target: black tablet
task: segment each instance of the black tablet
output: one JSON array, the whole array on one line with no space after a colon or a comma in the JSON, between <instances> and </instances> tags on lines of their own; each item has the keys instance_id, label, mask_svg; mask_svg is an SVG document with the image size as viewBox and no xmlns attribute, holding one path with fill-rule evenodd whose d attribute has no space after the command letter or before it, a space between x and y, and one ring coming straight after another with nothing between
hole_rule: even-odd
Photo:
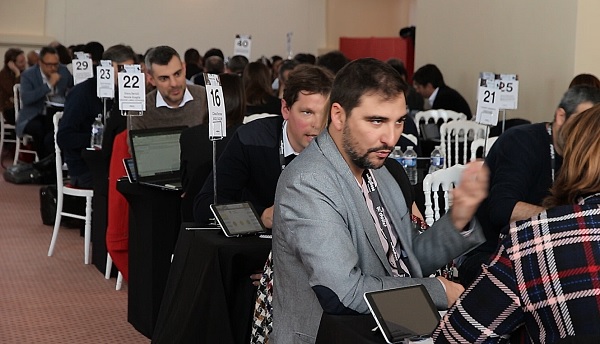
<instances>
[{"instance_id":1,"label":"black tablet","mask_svg":"<svg viewBox=\"0 0 600 344\"><path fill-rule=\"evenodd\" d=\"M248 202L242 202L240 203L211 205L210 208L223 231L227 237L232 237L248 235L257 235L265 232L266 230L252 204Z\"/></svg>"},{"instance_id":2,"label":"black tablet","mask_svg":"<svg viewBox=\"0 0 600 344\"><path fill-rule=\"evenodd\" d=\"M424 285L415 285L411 286L364 293L364 297L370 310L387 343L402 343L405 338L421 338L430 336L440 322L440 315Z\"/></svg>"}]
</instances>

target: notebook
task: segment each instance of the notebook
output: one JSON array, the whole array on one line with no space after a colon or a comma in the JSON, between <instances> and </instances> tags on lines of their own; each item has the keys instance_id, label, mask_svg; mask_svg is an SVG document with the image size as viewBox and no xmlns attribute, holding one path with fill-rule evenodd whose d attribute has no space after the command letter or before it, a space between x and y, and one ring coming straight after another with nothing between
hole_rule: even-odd
<instances>
[{"instance_id":1,"label":"notebook","mask_svg":"<svg viewBox=\"0 0 600 344\"><path fill-rule=\"evenodd\" d=\"M132 154L138 183L155 187L166 189L173 189L177 190L181 189L180 166L180 147L179 138L182 131L185 127L170 127L168 128L159 128L135 130L130 130L129 135Z\"/></svg>"},{"instance_id":2,"label":"notebook","mask_svg":"<svg viewBox=\"0 0 600 344\"><path fill-rule=\"evenodd\" d=\"M364 297L373 316L387 343L403 343L404 339L413 339L422 338L430 336L440 322L440 316L429 294L423 285L416 285L411 286L364 293Z\"/></svg>"},{"instance_id":3,"label":"notebook","mask_svg":"<svg viewBox=\"0 0 600 344\"><path fill-rule=\"evenodd\" d=\"M252 204L248 202L242 202L240 203L212 205L210 207L219 225L227 237L236 237L250 235L257 235L267 232Z\"/></svg>"}]
</instances>

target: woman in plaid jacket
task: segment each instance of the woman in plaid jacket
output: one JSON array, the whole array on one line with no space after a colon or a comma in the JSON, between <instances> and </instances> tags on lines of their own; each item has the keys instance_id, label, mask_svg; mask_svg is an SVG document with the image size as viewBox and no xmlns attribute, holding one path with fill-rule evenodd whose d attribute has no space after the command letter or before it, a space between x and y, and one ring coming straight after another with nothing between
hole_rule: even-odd
<instances>
[{"instance_id":1,"label":"woman in plaid jacket","mask_svg":"<svg viewBox=\"0 0 600 344\"><path fill-rule=\"evenodd\" d=\"M564 148L565 158L561 172L551 190L551 195L543 202L546 210L528 220L512 223L501 237L500 245L488 266L483 265L483 271L447 314L434 333L435 343L489 343L513 341L541 343L552 343L562 338L577 336L576 342L600 342L600 140L600 106L595 106L589 110L570 119L559 133L559 144Z\"/></svg>"}]
</instances>

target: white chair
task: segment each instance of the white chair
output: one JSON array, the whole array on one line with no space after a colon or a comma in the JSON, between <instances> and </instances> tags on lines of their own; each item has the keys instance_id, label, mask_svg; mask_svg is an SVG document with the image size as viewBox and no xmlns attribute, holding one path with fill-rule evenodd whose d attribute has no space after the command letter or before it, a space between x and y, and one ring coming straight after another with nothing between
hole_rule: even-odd
<instances>
[{"instance_id":1,"label":"white chair","mask_svg":"<svg viewBox=\"0 0 600 344\"><path fill-rule=\"evenodd\" d=\"M57 204L56 215L53 233L50 245L48 252L48 256L53 256L59 229L62 216L70 217L83 220L85 221L84 238L84 264L90 264L91 224L92 216L92 204L93 190L89 189L79 189L64 184L63 177L63 162L61 156L61 151L56 141L56 135L58 128L58 124L63 113L58 111L53 117L56 160L57 190ZM69 195L79 197L84 197L86 200L85 215L74 214L63 211L63 199L64 195Z\"/></svg>"},{"instance_id":2,"label":"white chair","mask_svg":"<svg viewBox=\"0 0 600 344\"><path fill-rule=\"evenodd\" d=\"M15 126L6 122L4 116L4 115L1 111L0 114L0 153L2 153L4 147L4 143L8 142L12 142L17 143L16 136ZM6 138L6 135L11 132L15 139L10 139Z\"/></svg>"},{"instance_id":3,"label":"white chair","mask_svg":"<svg viewBox=\"0 0 600 344\"><path fill-rule=\"evenodd\" d=\"M471 159L468 159L469 147L469 141L479 138L486 138L486 126L472 121L465 121L454 121L442 124L440 130L441 142L441 146L445 160L445 168L458 164L465 164ZM459 154L462 149L462 158L461 160Z\"/></svg>"},{"instance_id":4,"label":"white chair","mask_svg":"<svg viewBox=\"0 0 600 344\"><path fill-rule=\"evenodd\" d=\"M436 171L426 176L423 182L423 189L425 197L425 221L430 226L449 210L449 209L452 204L452 199L449 191L457 185L460 180L462 173L465 168L464 165L457 164L449 168ZM443 196L444 201L444 211L442 212L440 208L440 197ZM441 185L442 191L439 190Z\"/></svg>"},{"instance_id":5,"label":"white chair","mask_svg":"<svg viewBox=\"0 0 600 344\"><path fill-rule=\"evenodd\" d=\"M487 156L491 148L498 138L499 137L491 137L486 139L482 138L475 139L471 144L471 156L470 160L473 161L477 159L477 152L479 148L483 149L485 144L485 154L483 154L483 157ZM486 143L487 140L487 145Z\"/></svg>"},{"instance_id":6,"label":"white chair","mask_svg":"<svg viewBox=\"0 0 600 344\"><path fill-rule=\"evenodd\" d=\"M441 120L445 123L454 120L466 120L467 118L466 114L456 112L451 110L438 109L436 110L431 110L421 111L415 114L415 122L419 135L421 135L420 128L421 121L427 124L431 121L436 124Z\"/></svg>"},{"instance_id":7,"label":"white chair","mask_svg":"<svg viewBox=\"0 0 600 344\"><path fill-rule=\"evenodd\" d=\"M34 161L40 161L36 151L22 148L28 144L33 138L29 135L26 134L22 137L18 139L15 145L15 153L13 163L15 166L18 162L20 153L34 154ZM13 87L14 102L15 116L15 123L17 123L19 114L22 107L22 103L20 89L20 84L15 84ZM16 131L15 134L16 137Z\"/></svg>"},{"instance_id":8,"label":"white chair","mask_svg":"<svg viewBox=\"0 0 600 344\"><path fill-rule=\"evenodd\" d=\"M112 268L113 263L112 258L108 252L107 255L106 265L105 272L105 279L110 279ZM116 286L115 290L121 290L123 278L122 274L119 270L117 277Z\"/></svg>"}]
</instances>

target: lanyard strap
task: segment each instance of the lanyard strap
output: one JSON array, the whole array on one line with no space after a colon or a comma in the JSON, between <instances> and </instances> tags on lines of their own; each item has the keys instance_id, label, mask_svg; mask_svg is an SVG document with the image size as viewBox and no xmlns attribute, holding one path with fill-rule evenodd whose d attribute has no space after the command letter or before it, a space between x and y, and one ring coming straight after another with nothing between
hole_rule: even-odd
<instances>
[{"instance_id":1,"label":"lanyard strap","mask_svg":"<svg viewBox=\"0 0 600 344\"><path fill-rule=\"evenodd\" d=\"M550 149L551 169L552 184L553 182L554 184L555 176L555 154L554 147L552 139L552 123L550 123L548 127L547 125L547 130L549 137L550 135L550 146L549 144Z\"/></svg>"},{"instance_id":2,"label":"lanyard strap","mask_svg":"<svg viewBox=\"0 0 600 344\"><path fill-rule=\"evenodd\" d=\"M396 266L390 265L397 270L400 276L410 276L402 267L401 260L407 258L405 253L400 248L402 255L396 250L395 246L391 240L392 236L388 219L385 213L385 208L383 207L377 187L373 177L368 169L365 169L363 173L363 179L366 184L366 187L370 198L373 204L373 207L376 213L377 220L381 228L381 232L386 241L391 249L394 260ZM397 237L397 243L400 244L400 242Z\"/></svg>"}]
</instances>

